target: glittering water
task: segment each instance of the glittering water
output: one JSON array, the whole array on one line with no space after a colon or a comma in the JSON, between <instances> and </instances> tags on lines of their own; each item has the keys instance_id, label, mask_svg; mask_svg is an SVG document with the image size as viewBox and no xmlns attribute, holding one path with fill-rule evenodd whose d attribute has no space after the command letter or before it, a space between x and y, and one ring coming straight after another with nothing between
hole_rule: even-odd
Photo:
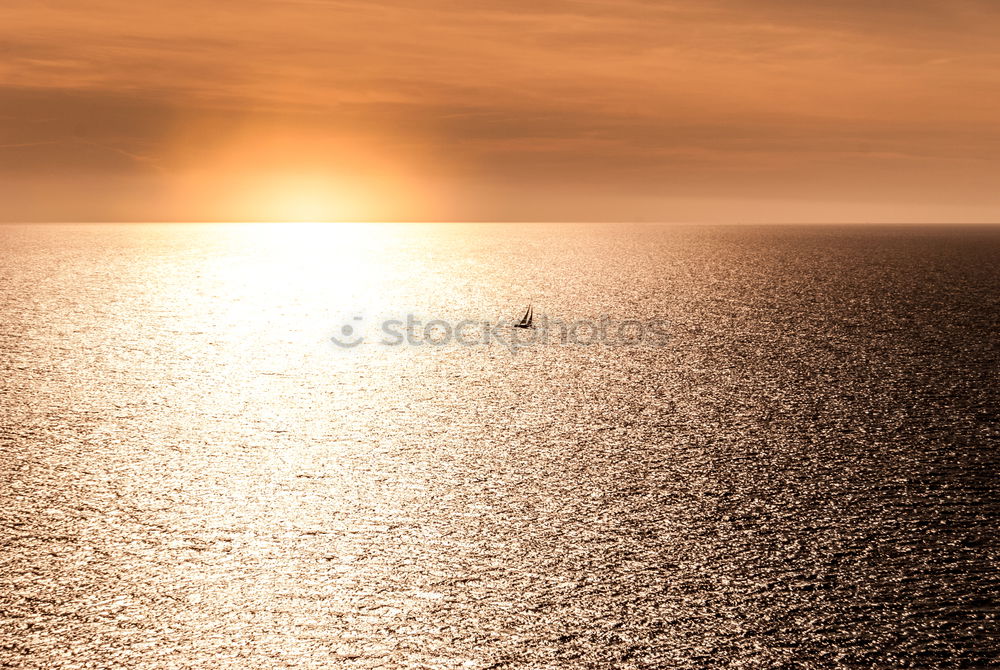
<instances>
[{"instance_id":1,"label":"glittering water","mask_svg":"<svg viewBox=\"0 0 1000 670\"><path fill-rule=\"evenodd\" d=\"M23 668L90 667L179 668L370 667L470 668L945 667L987 666L1000 652L998 550L1000 235L996 230L801 228L495 226L9 226L0 228L0 474L0 664ZM667 346L534 346L513 354L501 345L381 346L372 335L386 316L444 320L517 318L528 302L555 319L663 320L670 334ZM367 339L350 350L330 343L346 323Z\"/></svg>"}]
</instances>

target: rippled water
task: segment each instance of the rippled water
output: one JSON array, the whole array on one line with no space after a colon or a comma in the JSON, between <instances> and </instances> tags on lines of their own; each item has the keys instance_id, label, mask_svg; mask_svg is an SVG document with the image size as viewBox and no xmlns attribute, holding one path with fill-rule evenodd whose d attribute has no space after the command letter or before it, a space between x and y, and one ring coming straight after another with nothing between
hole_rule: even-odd
<instances>
[{"instance_id":1,"label":"rippled water","mask_svg":"<svg viewBox=\"0 0 1000 670\"><path fill-rule=\"evenodd\" d=\"M988 665L1000 652L998 550L1000 235L997 230L551 226L8 226L0 228L1 553L0 576L0 664L23 668L89 667L185 668L360 667L482 668L945 667ZM658 320L668 325L667 346L539 345L513 353L500 344L385 347L372 334L385 317L479 321L518 317L529 301L538 313L561 319ZM354 349L331 344L346 323L367 339Z\"/></svg>"}]
</instances>

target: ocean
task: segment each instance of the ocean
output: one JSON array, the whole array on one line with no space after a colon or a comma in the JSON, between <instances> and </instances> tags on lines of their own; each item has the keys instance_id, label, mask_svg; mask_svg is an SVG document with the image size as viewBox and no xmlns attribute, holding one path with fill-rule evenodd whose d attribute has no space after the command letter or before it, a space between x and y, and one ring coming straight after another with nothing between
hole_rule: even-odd
<instances>
[{"instance_id":1,"label":"ocean","mask_svg":"<svg viewBox=\"0 0 1000 670\"><path fill-rule=\"evenodd\" d=\"M660 226L547 224L107 225L0 226L0 666L24 668L570 668L985 667L1000 655L999 407L1000 228L813 226ZM513 328L531 305L533 328Z\"/></svg>"}]
</instances>

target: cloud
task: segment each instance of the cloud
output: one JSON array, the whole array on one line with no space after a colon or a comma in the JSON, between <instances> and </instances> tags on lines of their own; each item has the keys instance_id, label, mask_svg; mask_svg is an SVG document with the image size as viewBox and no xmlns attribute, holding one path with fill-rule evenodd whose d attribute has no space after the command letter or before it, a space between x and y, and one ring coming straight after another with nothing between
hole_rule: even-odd
<instances>
[{"instance_id":1,"label":"cloud","mask_svg":"<svg viewBox=\"0 0 1000 670\"><path fill-rule=\"evenodd\" d=\"M170 193L190 175L253 168L344 174L352 170L376 180L381 170L409 173L409 181L452 202L467 202L462 192L532 191L523 208L545 199L544 212L559 211L558 200L537 193L563 193L565 219L584 211L568 193L584 188L611 213L626 197L657 203L700 197L882 202L996 202L986 176L1000 163L1000 124L992 110L1000 85L1000 7L990 0L930 0L806 3L790 0L509 0L385 2L319 0L129 3L122 0L35 2L12 0L0 8L0 24L8 27L0 45L0 175L66 184L76 175L133 180ZM87 197L79 218L98 216L97 199ZM431 218L445 210L433 209L412 218ZM191 203L188 216L198 218L199 203Z\"/></svg>"}]
</instances>

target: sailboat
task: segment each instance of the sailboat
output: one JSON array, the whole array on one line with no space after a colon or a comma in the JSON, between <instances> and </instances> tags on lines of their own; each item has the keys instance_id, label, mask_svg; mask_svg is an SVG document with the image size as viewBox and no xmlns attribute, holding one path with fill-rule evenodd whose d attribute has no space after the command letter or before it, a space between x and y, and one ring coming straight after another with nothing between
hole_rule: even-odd
<instances>
[{"instance_id":1,"label":"sailboat","mask_svg":"<svg viewBox=\"0 0 1000 670\"><path fill-rule=\"evenodd\" d=\"M520 322L514 325L515 328L533 328L532 324L533 320L533 309L530 303Z\"/></svg>"}]
</instances>

